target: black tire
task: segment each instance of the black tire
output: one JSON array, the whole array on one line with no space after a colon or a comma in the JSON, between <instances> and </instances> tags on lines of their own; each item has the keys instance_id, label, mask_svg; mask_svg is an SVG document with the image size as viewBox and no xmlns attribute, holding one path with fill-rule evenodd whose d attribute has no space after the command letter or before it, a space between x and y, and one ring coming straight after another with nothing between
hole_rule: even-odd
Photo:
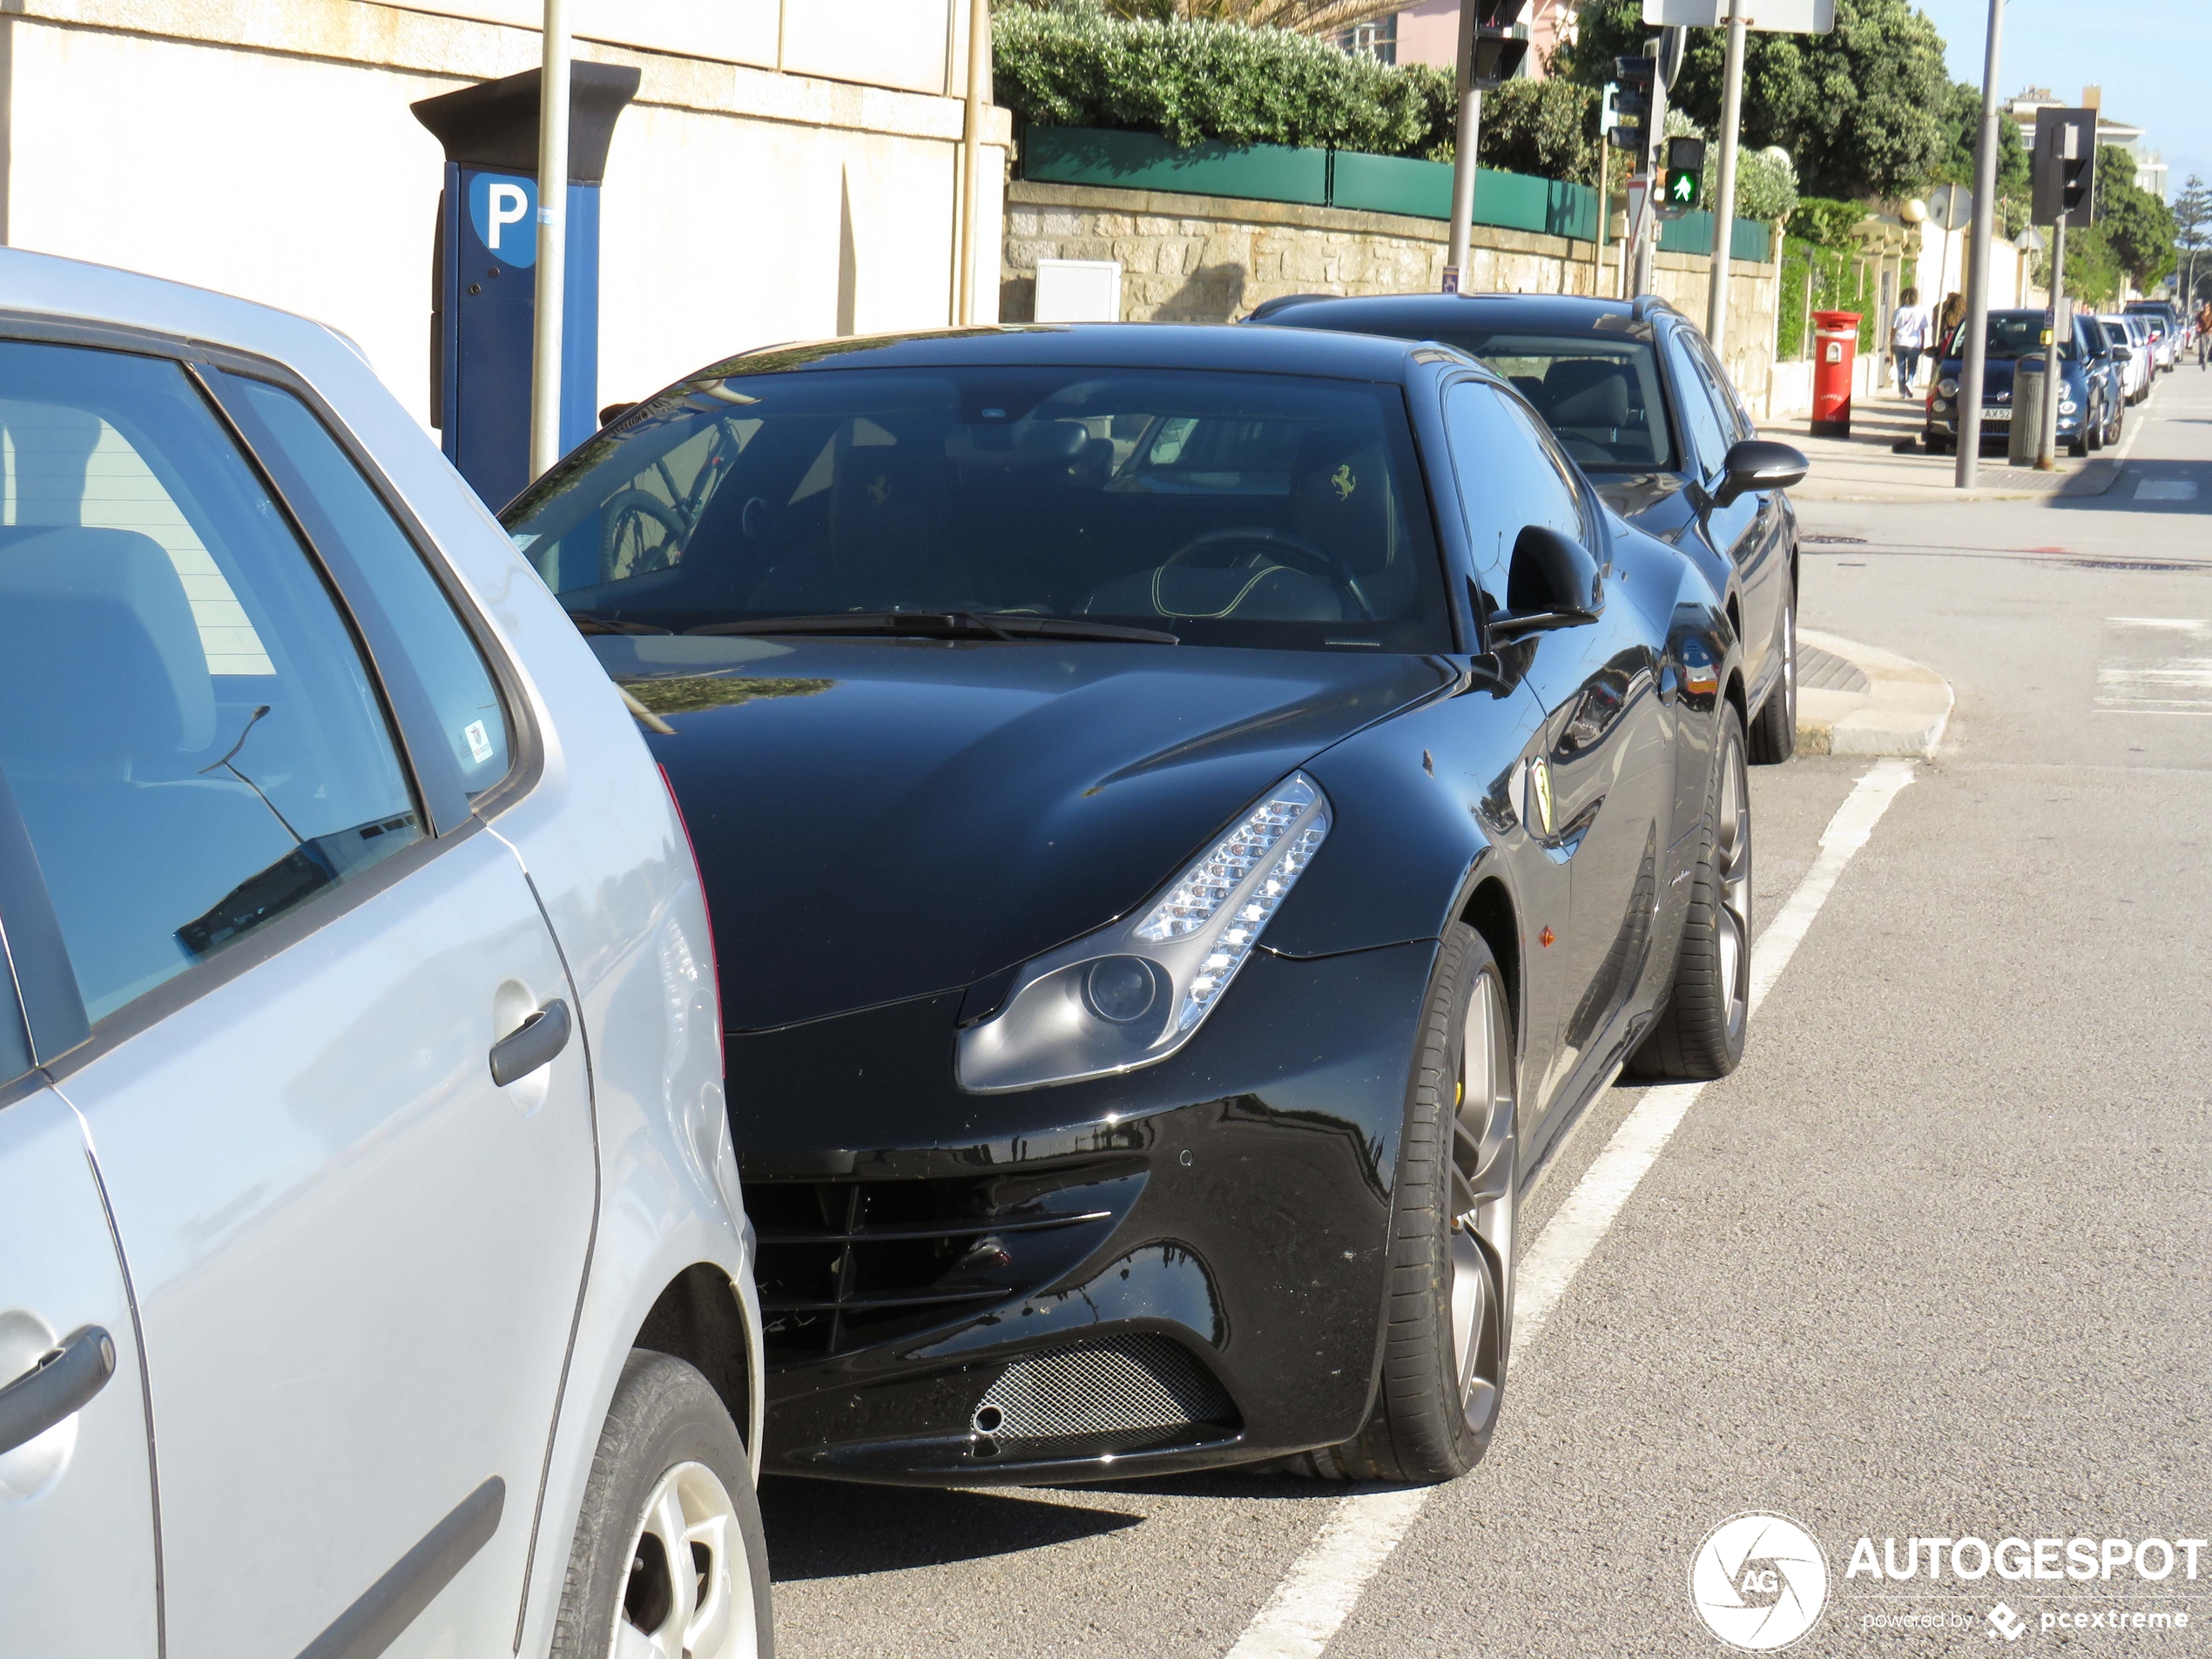
<instances>
[{"instance_id":1,"label":"black tire","mask_svg":"<svg viewBox=\"0 0 2212 1659\"><path fill-rule=\"evenodd\" d=\"M1655 1081L1705 1081L1727 1076L1741 1060L1746 1034L1750 952L1751 824L1740 724L1733 706L1723 704L1716 762L1671 989L1655 1025L1626 1068L1634 1078Z\"/></svg>"},{"instance_id":2,"label":"black tire","mask_svg":"<svg viewBox=\"0 0 2212 1659\"><path fill-rule=\"evenodd\" d=\"M1452 1480L1474 1466L1489 1444L1501 1406L1512 1323L1512 1278L1519 1177L1513 1032L1505 980L1487 945L1472 928L1455 923L1447 929L1426 994L1394 1190L1380 1382L1367 1422L1352 1440L1291 1460L1292 1470L1324 1478L1430 1484Z\"/></svg>"},{"instance_id":3,"label":"black tire","mask_svg":"<svg viewBox=\"0 0 2212 1659\"><path fill-rule=\"evenodd\" d=\"M1786 762L1794 755L1797 715L1798 670L1795 617L1796 603L1794 590L1786 597L1782 613L1778 648L1782 653L1782 667L1752 723L1748 741L1749 759L1754 764L1769 765Z\"/></svg>"},{"instance_id":4,"label":"black tire","mask_svg":"<svg viewBox=\"0 0 2212 1659\"><path fill-rule=\"evenodd\" d=\"M772 1659L772 1602L765 1548L751 1466L738 1432L710 1383L692 1366L668 1355L634 1348L624 1366L596 1452L570 1558L551 1650L554 1659L610 1659L619 1619L640 1631L665 1633L664 1648L695 1659ZM655 1520L672 1504L678 1517L694 1527L715 1523L711 1536L723 1541L721 1561L710 1543L690 1541L691 1572L682 1575L667 1570L680 1559L660 1541L669 1527ZM697 1615L685 1618L685 1576ZM714 1619L713 1597L723 1596L722 1618Z\"/></svg>"},{"instance_id":5,"label":"black tire","mask_svg":"<svg viewBox=\"0 0 2212 1659\"><path fill-rule=\"evenodd\" d=\"M1943 455L1955 453L1955 444L1949 439L1929 435L1925 437L1925 448L1932 455Z\"/></svg>"},{"instance_id":6,"label":"black tire","mask_svg":"<svg viewBox=\"0 0 2212 1659\"><path fill-rule=\"evenodd\" d=\"M2085 437L2087 450L2093 452L2102 448L2105 440L2106 421L2100 420L2092 425L2085 421Z\"/></svg>"},{"instance_id":7,"label":"black tire","mask_svg":"<svg viewBox=\"0 0 2212 1659\"><path fill-rule=\"evenodd\" d=\"M2086 436L2079 435L2067 442L2067 453L2071 456L2077 458L2086 456L2088 452L2088 447Z\"/></svg>"}]
</instances>

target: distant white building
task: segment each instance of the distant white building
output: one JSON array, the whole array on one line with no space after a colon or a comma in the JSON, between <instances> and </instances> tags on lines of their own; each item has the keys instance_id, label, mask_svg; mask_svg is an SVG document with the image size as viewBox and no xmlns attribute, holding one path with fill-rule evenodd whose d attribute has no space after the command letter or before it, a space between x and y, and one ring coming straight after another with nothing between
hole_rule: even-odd
<instances>
[{"instance_id":1,"label":"distant white building","mask_svg":"<svg viewBox=\"0 0 2212 1659\"><path fill-rule=\"evenodd\" d=\"M2114 145L2127 150L2135 161L2134 184L2164 200L2168 193L2168 166L2161 156L2145 147L2145 128L2114 118L2101 109L2101 88L2094 85L2084 87L2079 105L2068 106L2047 88L2031 87L2007 101L2005 110L2021 127L2023 138L2032 146L2037 111L2045 107L2074 107L2097 109L2099 145Z\"/></svg>"}]
</instances>

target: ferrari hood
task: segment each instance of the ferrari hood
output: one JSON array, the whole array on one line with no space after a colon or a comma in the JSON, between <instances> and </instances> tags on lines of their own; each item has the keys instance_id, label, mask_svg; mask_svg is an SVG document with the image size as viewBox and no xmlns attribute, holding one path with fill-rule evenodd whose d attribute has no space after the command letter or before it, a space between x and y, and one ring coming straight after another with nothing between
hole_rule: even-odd
<instances>
[{"instance_id":1,"label":"ferrari hood","mask_svg":"<svg viewBox=\"0 0 2212 1659\"><path fill-rule=\"evenodd\" d=\"M697 852L714 927L727 1028L756 1031L966 985L1111 921L1170 880L1267 786L1346 734L1453 683L1451 664L1432 658L1105 643L598 637L590 642L614 678L672 730L648 739L673 784Z\"/></svg>"}]
</instances>

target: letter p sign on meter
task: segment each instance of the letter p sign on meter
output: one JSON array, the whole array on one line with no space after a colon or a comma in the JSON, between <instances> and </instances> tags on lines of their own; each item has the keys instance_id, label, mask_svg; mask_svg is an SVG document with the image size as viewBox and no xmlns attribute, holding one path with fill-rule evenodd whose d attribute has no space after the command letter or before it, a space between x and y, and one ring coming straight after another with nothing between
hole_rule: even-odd
<instances>
[{"instance_id":1,"label":"letter p sign on meter","mask_svg":"<svg viewBox=\"0 0 2212 1659\"><path fill-rule=\"evenodd\" d=\"M489 254L504 259L509 265L523 269L534 266L536 257L536 179L503 178L489 172L475 172L469 182L469 219L477 239Z\"/></svg>"}]
</instances>

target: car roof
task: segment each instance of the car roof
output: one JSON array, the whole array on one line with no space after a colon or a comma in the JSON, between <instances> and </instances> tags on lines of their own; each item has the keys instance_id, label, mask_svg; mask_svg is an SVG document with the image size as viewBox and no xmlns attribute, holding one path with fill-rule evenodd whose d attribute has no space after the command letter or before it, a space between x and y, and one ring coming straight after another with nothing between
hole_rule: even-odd
<instances>
[{"instance_id":1,"label":"car roof","mask_svg":"<svg viewBox=\"0 0 2212 1659\"><path fill-rule=\"evenodd\" d=\"M1629 300L1574 295L1493 293L1453 294L1421 293L1362 296L1293 295L1260 307L1250 322L1334 330L1377 329L1394 335L1444 338L1473 328L1488 330L1510 326L1537 333L1584 333L1606 316L1635 322L1680 316L1670 306L1651 295Z\"/></svg>"},{"instance_id":2,"label":"car roof","mask_svg":"<svg viewBox=\"0 0 2212 1659\"><path fill-rule=\"evenodd\" d=\"M1142 323L1011 324L765 347L738 354L702 370L691 379L829 368L919 368L934 367L1055 366L1255 372L1376 381L1400 381L1424 347L1418 342L1361 335L1266 331L1222 326Z\"/></svg>"}]
</instances>

